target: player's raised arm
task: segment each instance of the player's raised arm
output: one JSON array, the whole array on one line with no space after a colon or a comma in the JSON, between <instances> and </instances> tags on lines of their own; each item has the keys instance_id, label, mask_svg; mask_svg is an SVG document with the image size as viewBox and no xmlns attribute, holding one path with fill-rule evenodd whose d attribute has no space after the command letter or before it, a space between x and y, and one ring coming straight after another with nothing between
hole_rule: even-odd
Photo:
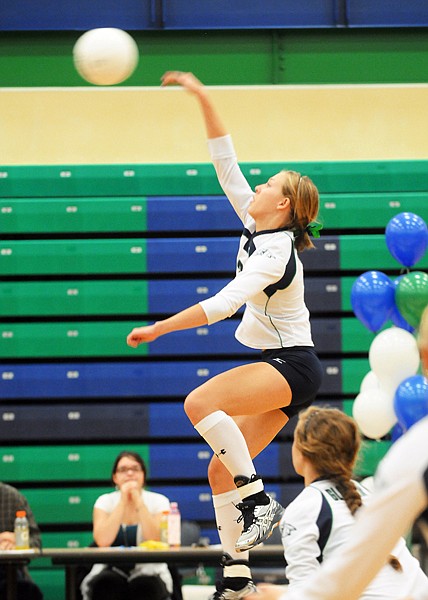
<instances>
[{"instance_id":1,"label":"player's raised arm","mask_svg":"<svg viewBox=\"0 0 428 600\"><path fill-rule=\"evenodd\" d=\"M168 71L162 77L162 86L176 84L181 86L197 98L202 112L205 124L207 135L209 139L225 136L228 132L222 122L218 113L212 103L207 89L204 84L191 73L178 71Z\"/></svg>"}]
</instances>

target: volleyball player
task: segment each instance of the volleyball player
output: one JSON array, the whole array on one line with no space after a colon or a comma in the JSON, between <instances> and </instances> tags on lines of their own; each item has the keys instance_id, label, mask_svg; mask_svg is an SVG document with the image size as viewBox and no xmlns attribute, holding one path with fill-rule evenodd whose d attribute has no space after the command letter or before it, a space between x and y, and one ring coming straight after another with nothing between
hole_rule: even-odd
<instances>
[{"instance_id":1,"label":"volleyball player","mask_svg":"<svg viewBox=\"0 0 428 600\"><path fill-rule=\"evenodd\" d=\"M248 561L248 550L268 538L281 517L284 508L265 492L262 479L255 471L252 459L266 447L294 414L311 404L321 384L322 368L313 346L308 310L304 301L303 267L297 253L314 247L309 234L319 236L320 225L316 222L319 206L318 190L310 179L294 171L280 171L252 190L239 168L232 141L212 103L207 88L192 74L172 70L163 76L162 85L179 84L196 99L202 112L208 137L208 146L220 184L244 226L239 246L235 278L217 294L171 317L148 326L134 328L126 339L131 347L150 342L167 333L214 323L229 317L245 304L244 314L236 332L237 339L246 346L261 350L261 360L235 368L215 376L189 394L185 402L185 411L195 428L215 452L208 471L219 535L225 553L223 559L223 577L215 595L215 599L239 599L254 589Z\"/></svg>"}]
</instances>

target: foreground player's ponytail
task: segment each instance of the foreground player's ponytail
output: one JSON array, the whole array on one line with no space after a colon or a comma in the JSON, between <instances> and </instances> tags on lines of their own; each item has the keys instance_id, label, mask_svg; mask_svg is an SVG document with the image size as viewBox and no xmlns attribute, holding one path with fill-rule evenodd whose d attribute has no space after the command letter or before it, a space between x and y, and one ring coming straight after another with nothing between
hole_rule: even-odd
<instances>
[{"instance_id":1,"label":"foreground player's ponytail","mask_svg":"<svg viewBox=\"0 0 428 600\"><path fill-rule=\"evenodd\" d=\"M359 431L354 420L338 409L310 407L299 414L299 419L295 431L295 444L304 457L310 461L319 476L331 480L336 486L347 505L352 515L354 515L363 502L352 477L361 442ZM397 571L402 570L401 564L396 557L390 555L387 562Z\"/></svg>"}]
</instances>

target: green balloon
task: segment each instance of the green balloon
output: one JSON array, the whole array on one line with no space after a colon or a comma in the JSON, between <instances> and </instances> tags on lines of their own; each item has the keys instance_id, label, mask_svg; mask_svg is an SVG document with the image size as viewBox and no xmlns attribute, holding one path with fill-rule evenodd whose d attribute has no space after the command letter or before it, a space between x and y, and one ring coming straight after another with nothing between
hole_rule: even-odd
<instances>
[{"instance_id":1,"label":"green balloon","mask_svg":"<svg viewBox=\"0 0 428 600\"><path fill-rule=\"evenodd\" d=\"M414 328L418 328L423 311L428 304L428 274L421 271L414 271L402 276L396 290L395 300L399 311L406 321Z\"/></svg>"}]
</instances>

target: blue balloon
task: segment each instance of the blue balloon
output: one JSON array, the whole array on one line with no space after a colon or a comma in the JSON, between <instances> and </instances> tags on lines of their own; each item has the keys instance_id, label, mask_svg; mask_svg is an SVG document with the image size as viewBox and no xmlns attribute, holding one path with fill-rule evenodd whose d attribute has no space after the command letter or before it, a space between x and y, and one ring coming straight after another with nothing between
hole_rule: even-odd
<instances>
[{"instance_id":1,"label":"blue balloon","mask_svg":"<svg viewBox=\"0 0 428 600\"><path fill-rule=\"evenodd\" d=\"M388 276L381 272L377 271L367 271L358 277L351 289L351 304L354 312L357 317L370 331L375 332L379 331L383 325L387 322L390 317L392 309L394 305L394 286Z\"/></svg>"},{"instance_id":2,"label":"blue balloon","mask_svg":"<svg viewBox=\"0 0 428 600\"><path fill-rule=\"evenodd\" d=\"M395 443L404 433L403 429L399 423L396 423L393 427L390 434L392 443Z\"/></svg>"},{"instance_id":3,"label":"blue balloon","mask_svg":"<svg viewBox=\"0 0 428 600\"><path fill-rule=\"evenodd\" d=\"M428 379L421 375L414 375L402 381L395 392L394 401L394 409L399 423L404 431L408 430L411 426L424 417L428 415Z\"/></svg>"},{"instance_id":4,"label":"blue balloon","mask_svg":"<svg viewBox=\"0 0 428 600\"><path fill-rule=\"evenodd\" d=\"M428 227L424 220L419 216L413 213L407 212L403 212L392 218L387 225L385 232L386 244L392 256L401 264L407 267L411 267L421 259L424 255L428 245Z\"/></svg>"},{"instance_id":5,"label":"blue balloon","mask_svg":"<svg viewBox=\"0 0 428 600\"><path fill-rule=\"evenodd\" d=\"M394 301L391 313L390 318L393 324L398 327L402 328L411 333L415 332L414 331L414 327L407 322L404 318L399 310L395 299L395 295L400 281L404 275L401 275L393 281L394 289Z\"/></svg>"}]
</instances>

